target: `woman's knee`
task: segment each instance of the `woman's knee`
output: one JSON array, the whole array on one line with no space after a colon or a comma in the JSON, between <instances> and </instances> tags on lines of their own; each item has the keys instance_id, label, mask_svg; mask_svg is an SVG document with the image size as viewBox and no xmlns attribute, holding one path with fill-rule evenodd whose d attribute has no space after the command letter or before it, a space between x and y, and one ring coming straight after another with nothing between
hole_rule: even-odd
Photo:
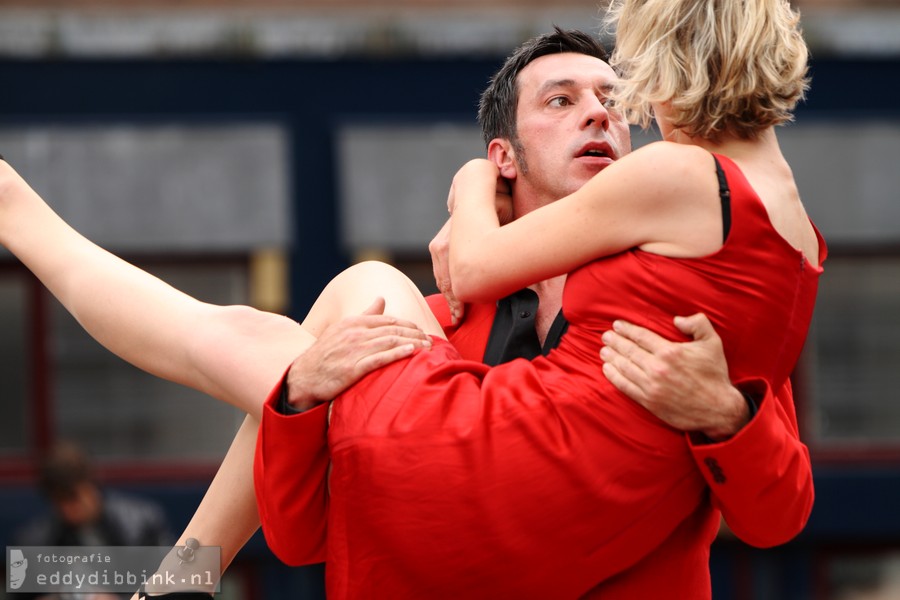
<instances>
[{"instance_id":1,"label":"woman's knee","mask_svg":"<svg viewBox=\"0 0 900 600\"><path fill-rule=\"evenodd\" d=\"M394 280L398 280L407 281L408 279L401 271L389 264L379 261L369 260L354 264L343 271L339 277L348 277L357 280L371 281L388 283Z\"/></svg>"},{"instance_id":2,"label":"woman's knee","mask_svg":"<svg viewBox=\"0 0 900 600\"><path fill-rule=\"evenodd\" d=\"M396 268L386 263L375 261L365 261L349 267L332 280L324 294L329 304L340 307L339 312L344 315L360 313L371 305L377 297L385 298L388 308L387 312L406 317L411 308L417 307L421 300L421 294L409 278Z\"/></svg>"},{"instance_id":3,"label":"woman's knee","mask_svg":"<svg viewBox=\"0 0 900 600\"><path fill-rule=\"evenodd\" d=\"M370 301L376 297L395 294L399 291L409 287L411 283L407 276L397 269L389 264L377 261L364 261L353 265L342 272L333 280L331 285L337 288L339 293L349 297L355 302L355 296L363 296Z\"/></svg>"}]
</instances>

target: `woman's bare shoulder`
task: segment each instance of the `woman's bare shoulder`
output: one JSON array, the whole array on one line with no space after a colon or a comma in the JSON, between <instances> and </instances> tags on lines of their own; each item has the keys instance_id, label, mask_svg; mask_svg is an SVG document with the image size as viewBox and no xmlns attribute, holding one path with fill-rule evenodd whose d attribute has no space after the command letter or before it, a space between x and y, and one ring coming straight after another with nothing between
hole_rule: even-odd
<instances>
[{"instance_id":1,"label":"woman's bare shoulder","mask_svg":"<svg viewBox=\"0 0 900 600\"><path fill-rule=\"evenodd\" d=\"M712 154L707 150L692 144L686 144L664 141L656 141L645 145L635 150L621 160L639 163L659 169L679 168L708 166L713 164Z\"/></svg>"},{"instance_id":2,"label":"woman's bare shoulder","mask_svg":"<svg viewBox=\"0 0 900 600\"><path fill-rule=\"evenodd\" d=\"M616 170L633 182L640 182L640 186L649 194L654 196L662 192L666 198L678 197L682 194L694 194L709 187L709 181L715 181L714 162L711 153L707 150L698 146L664 141L657 141L643 146L617 161Z\"/></svg>"}]
</instances>

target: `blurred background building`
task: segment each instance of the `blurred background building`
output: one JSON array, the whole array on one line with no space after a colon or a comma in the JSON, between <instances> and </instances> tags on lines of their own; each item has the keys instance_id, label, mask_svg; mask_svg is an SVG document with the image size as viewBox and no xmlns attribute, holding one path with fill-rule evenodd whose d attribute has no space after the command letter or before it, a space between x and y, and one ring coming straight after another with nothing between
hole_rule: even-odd
<instances>
[{"instance_id":1,"label":"blurred background building","mask_svg":"<svg viewBox=\"0 0 900 600\"><path fill-rule=\"evenodd\" d=\"M358 257L378 256L395 262L427 290L433 290L426 244L444 221L446 189L459 164L484 151L474 114L479 93L507 53L523 40L556 25L597 31L602 13L595 1L563 0L396 0L375 4L362 0L0 0L0 150L62 215L91 238L190 293L216 303L248 303L300 317L329 277ZM784 547L758 551L724 535L713 548L714 597L739 600L900 598L900 168L900 0L796 0L812 50L812 88L796 119L779 133L809 211L831 246L813 330L794 380L802 431L813 458L818 497L810 524L800 537ZM0 541L41 508L33 483L36 457L61 436L79 441L96 457L104 484L152 496L164 505L176 530L187 522L241 418L233 410L132 369L97 346L13 258L0 252ZM316 597L309 573L280 566L257 535L240 556L226 584L227 598ZM635 146L654 137L635 131Z\"/></svg>"}]
</instances>

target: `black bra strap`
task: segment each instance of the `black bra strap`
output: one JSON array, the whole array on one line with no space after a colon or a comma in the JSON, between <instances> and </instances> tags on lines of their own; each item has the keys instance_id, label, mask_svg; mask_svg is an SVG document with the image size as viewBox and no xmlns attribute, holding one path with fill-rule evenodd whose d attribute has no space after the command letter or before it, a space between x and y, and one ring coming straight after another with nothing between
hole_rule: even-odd
<instances>
[{"instance_id":1,"label":"black bra strap","mask_svg":"<svg viewBox=\"0 0 900 600\"><path fill-rule=\"evenodd\" d=\"M730 191L724 172L717 157L713 156L716 166L716 170L719 183L719 192L722 209L723 231L723 243L727 240L731 226L731 214Z\"/></svg>"}]
</instances>

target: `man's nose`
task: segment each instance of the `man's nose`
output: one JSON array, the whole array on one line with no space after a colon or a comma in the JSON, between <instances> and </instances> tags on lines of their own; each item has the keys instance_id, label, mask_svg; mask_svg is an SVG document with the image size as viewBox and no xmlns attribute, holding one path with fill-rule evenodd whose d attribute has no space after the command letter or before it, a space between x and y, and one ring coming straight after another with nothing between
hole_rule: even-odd
<instances>
[{"instance_id":1,"label":"man's nose","mask_svg":"<svg viewBox=\"0 0 900 600\"><path fill-rule=\"evenodd\" d=\"M604 130L608 130L609 126L609 114L607 108L600 99L593 95L591 95L585 104L586 108L583 122L585 127L598 127Z\"/></svg>"}]
</instances>

